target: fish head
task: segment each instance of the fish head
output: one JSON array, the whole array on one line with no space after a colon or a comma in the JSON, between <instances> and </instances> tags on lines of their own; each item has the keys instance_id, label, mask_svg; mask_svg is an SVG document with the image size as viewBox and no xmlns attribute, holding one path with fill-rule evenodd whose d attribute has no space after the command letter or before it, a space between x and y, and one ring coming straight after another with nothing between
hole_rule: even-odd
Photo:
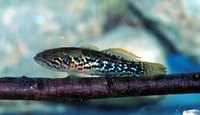
<instances>
[{"instance_id":1,"label":"fish head","mask_svg":"<svg viewBox=\"0 0 200 115\"><path fill-rule=\"evenodd\" d=\"M34 59L36 62L37 63L42 66L49 69L59 71L66 71L69 67L66 62L64 57L63 52L62 52L58 49L49 49L51 50L46 50L37 54L34 58Z\"/></svg>"}]
</instances>

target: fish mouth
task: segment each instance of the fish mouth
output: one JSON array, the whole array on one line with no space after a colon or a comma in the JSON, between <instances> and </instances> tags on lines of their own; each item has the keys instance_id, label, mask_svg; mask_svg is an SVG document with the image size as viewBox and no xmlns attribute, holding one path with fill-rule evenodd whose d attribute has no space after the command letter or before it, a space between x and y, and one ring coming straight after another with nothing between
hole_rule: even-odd
<instances>
[{"instance_id":1,"label":"fish mouth","mask_svg":"<svg viewBox=\"0 0 200 115\"><path fill-rule=\"evenodd\" d=\"M34 59L36 63L45 68L50 69L52 68L50 67L48 62L36 56L35 55Z\"/></svg>"},{"instance_id":2,"label":"fish mouth","mask_svg":"<svg viewBox=\"0 0 200 115\"><path fill-rule=\"evenodd\" d=\"M34 57L35 62L41 65L40 63L43 62L43 61L40 54L38 54L35 56Z\"/></svg>"},{"instance_id":3,"label":"fish mouth","mask_svg":"<svg viewBox=\"0 0 200 115\"><path fill-rule=\"evenodd\" d=\"M34 56L34 60L37 62L40 60L36 57L38 56Z\"/></svg>"},{"instance_id":4,"label":"fish mouth","mask_svg":"<svg viewBox=\"0 0 200 115\"><path fill-rule=\"evenodd\" d=\"M34 59L36 63L42 66L42 60L40 59L36 56L35 55Z\"/></svg>"},{"instance_id":5,"label":"fish mouth","mask_svg":"<svg viewBox=\"0 0 200 115\"><path fill-rule=\"evenodd\" d=\"M39 53L34 56L34 60L39 64L42 65L39 63L46 63L46 62L43 58L43 57L42 53Z\"/></svg>"},{"instance_id":6,"label":"fish mouth","mask_svg":"<svg viewBox=\"0 0 200 115\"><path fill-rule=\"evenodd\" d=\"M45 62L46 65L46 61L42 59L40 55L38 54L35 56L34 57L35 62L42 66L43 66Z\"/></svg>"}]
</instances>

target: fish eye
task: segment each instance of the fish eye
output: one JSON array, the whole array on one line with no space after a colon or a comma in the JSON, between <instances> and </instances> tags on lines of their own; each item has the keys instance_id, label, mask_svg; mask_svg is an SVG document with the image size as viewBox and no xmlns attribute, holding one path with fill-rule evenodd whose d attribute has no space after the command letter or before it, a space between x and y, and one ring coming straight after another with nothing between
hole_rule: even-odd
<instances>
[{"instance_id":1,"label":"fish eye","mask_svg":"<svg viewBox=\"0 0 200 115\"><path fill-rule=\"evenodd\" d=\"M45 59L48 57L45 55L43 55L42 58Z\"/></svg>"}]
</instances>

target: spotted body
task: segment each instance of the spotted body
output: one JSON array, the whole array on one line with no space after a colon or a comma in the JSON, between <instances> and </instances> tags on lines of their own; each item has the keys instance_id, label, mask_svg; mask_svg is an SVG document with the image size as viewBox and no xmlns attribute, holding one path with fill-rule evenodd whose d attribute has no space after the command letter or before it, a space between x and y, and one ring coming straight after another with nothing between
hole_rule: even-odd
<instances>
[{"instance_id":1,"label":"spotted body","mask_svg":"<svg viewBox=\"0 0 200 115\"><path fill-rule=\"evenodd\" d=\"M153 63L143 62L139 60L137 56L130 54L132 53L127 53L123 50L117 49L110 49L99 51L97 47L89 45L84 45L83 47L79 47L79 48L74 47L66 48L68 47L62 48L52 49L46 50L36 55L34 58L37 63L45 67L50 69L59 71L66 72L71 76L84 77L91 77L108 76L112 77L125 76L134 76L151 75L155 75L164 74L165 72L165 67L159 64Z\"/></svg>"}]
</instances>

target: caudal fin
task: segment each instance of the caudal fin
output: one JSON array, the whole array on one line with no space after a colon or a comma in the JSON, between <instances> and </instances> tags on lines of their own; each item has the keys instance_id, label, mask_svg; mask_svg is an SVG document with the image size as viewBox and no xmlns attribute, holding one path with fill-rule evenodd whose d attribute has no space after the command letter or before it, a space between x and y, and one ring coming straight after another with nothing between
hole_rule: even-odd
<instances>
[{"instance_id":1,"label":"caudal fin","mask_svg":"<svg viewBox=\"0 0 200 115\"><path fill-rule=\"evenodd\" d=\"M150 76L157 75L162 75L166 74L166 67L160 64L156 63L142 62L142 64L144 71L144 75Z\"/></svg>"}]
</instances>

